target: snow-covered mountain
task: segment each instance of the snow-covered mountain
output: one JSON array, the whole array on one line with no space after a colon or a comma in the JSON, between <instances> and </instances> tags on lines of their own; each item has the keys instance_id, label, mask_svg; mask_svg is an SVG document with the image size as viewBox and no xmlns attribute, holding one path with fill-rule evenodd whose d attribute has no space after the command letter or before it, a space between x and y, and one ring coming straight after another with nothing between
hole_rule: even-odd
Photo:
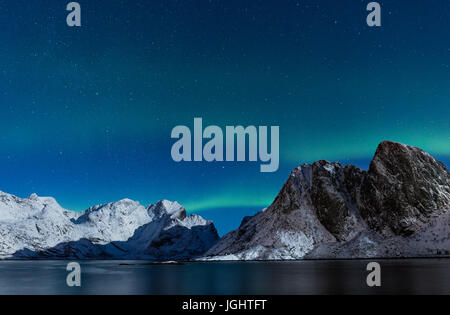
<instances>
[{"instance_id":1,"label":"snow-covered mountain","mask_svg":"<svg viewBox=\"0 0 450 315\"><path fill-rule=\"evenodd\" d=\"M387 141L380 144L372 161L368 173L354 166L322 161L309 165L304 165L295 169L272 205L254 216L245 218L238 229L224 236L206 255L206 260L264 260L322 258L353 258L444 255L450 253L450 174L443 164L437 161L429 154L417 148Z\"/></svg>"},{"instance_id":2,"label":"snow-covered mountain","mask_svg":"<svg viewBox=\"0 0 450 315\"><path fill-rule=\"evenodd\" d=\"M137 202L127 199L112 203L93 207L81 213L65 210L52 198L45 198L32 195L28 198L22 199L0 191L0 258L24 259L29 258L67 258L90 259L106 258L123 259L135 259L140 258L160 260L179 259L188 259L202 255L218 241L218 235L213 223L195 215L187 216L184 208L176 202L161 201L146 208Z\"/></svg>"}]
</instances>

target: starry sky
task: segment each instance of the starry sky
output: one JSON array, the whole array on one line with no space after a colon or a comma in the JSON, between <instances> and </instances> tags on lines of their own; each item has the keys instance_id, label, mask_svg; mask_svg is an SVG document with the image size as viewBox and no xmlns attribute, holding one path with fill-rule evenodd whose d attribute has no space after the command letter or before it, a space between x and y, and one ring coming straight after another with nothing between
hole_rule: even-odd
<instances>
[{"instance_id":1,"label":"starry sky","mask_svg":"<svg viewBox=\"0 0 450 315\"><path fill-rule=\"evenodd\" d=\"M378 143L384 140L398 141L423 148L448 165L450 161L450 6L449 0L421 1L382 1L382 28L369 28L366 23L368 0L321 1L317 0L226 0L79 1L82 9L82 28L71 28L66 25L66 2L61 0L16 1L0 1L0 190L24 197L32 193L54 196L64 208L82 210L92 205L127 198L137 200L146 205L161 199L177 200L189 210L214 220L221 234L237 227L242 217L269 206L295 166L321 159L351 163L366 169ZM193 127L193 117L202 117L204 125L249 125L280 126L280 167L277 173L259 173L259 163L174 163L171 158L171 129L179 124Z\"/></svg>"}]
</instances>

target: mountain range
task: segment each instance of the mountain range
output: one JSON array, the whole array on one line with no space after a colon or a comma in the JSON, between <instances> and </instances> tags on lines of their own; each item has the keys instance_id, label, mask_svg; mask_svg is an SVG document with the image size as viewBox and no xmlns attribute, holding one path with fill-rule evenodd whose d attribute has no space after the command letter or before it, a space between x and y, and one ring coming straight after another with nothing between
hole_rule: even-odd
<instances>
[{"instance_id":1,"label":"mountain range","mask_svg":"<svg viewBox=\"0 0 450 315\"><path fill-rule=\"evenodd\" d=\"M302 165L293 171L272 205L253 216L244 218L239 228L220 239L212 222L194 214L188 216L185 209L179 203L163 200L147 207L128 199L92 207L80 213L63 209L53 198L34 195L23 199L0 191L0 259L144 259L157 261L174 260L277 260L441 256L450 254L450 174L446 167L421 149L394 142L385 141L379 145L367 172L354 166L325 161Z\"/></svg>"},{"instance_id":2,"label":"mountain range","mask_svg":"<svg viewBox=\"0 0 450 315\"><path fill-rule=\"evenodd\" d=\"M0 193L0 258L17 259L144 259L160 261L165 260L184 260L198 257L218 241L219 237L213 223L193 214L188 216L185 209L177 203L164 200L152 205L145 207L134 201L127 199L90 208L80 213L65 210L52 198L39 197L34 194L24 200L5 193Z\"/></svg>"}]
</instances>

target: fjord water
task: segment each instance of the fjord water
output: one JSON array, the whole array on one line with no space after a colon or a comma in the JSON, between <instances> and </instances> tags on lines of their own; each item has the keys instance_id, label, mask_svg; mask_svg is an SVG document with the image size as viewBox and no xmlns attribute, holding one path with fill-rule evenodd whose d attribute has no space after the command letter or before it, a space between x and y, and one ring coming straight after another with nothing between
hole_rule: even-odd
<instances>
[{"instance_id":1,"label":"fjord water","mask_svg":"<svg viewBox=\"0 0 450 315\"><path fill-rule=\"evenodd\" d=\"M378 260L382 269L382 288L369 288L366 283L368 261L307 261L285 262L231 262L209 263L188 263L181 265L151 265L141 261L80 261L82 272L80 289L66 286L67 269L67 261L0 261L0 294L227 294L265 295L270 294L450 294L450 259L412 259L410 260Z\"/></svg>"}]
</instances>

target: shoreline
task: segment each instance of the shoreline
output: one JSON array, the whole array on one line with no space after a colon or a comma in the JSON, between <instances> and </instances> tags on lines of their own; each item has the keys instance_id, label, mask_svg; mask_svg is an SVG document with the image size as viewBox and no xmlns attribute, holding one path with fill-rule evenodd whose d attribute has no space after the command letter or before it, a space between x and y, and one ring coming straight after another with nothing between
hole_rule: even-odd
<instances>
[{"instance_id":1,"label":"shoreline","mask_svg":"<svg viewBox=\"0 0 450 315\"><path fill-rule=\"evenodd\" d=\"M125 262L130 261L141 262L143 263L138 265L183 265L189 263L256 263L279 263L290 262L333 261L362 261L385 260L418 260L420 259L425 260L446 259L450 259L450 255L446 255L442 256L426 256L404 257L389 257L345 258L310 259L275 260L204 260L206 261L198 260L160 261L154 261L146 259L76 259L72 258L50 259L0 259L0 262L46 262L44 261L53 262L68 261L91 262L110 262L114 261L119 262L119 265L126 266L131 266L137 264L128 264Z\"/></svg>"}]
</instances>

